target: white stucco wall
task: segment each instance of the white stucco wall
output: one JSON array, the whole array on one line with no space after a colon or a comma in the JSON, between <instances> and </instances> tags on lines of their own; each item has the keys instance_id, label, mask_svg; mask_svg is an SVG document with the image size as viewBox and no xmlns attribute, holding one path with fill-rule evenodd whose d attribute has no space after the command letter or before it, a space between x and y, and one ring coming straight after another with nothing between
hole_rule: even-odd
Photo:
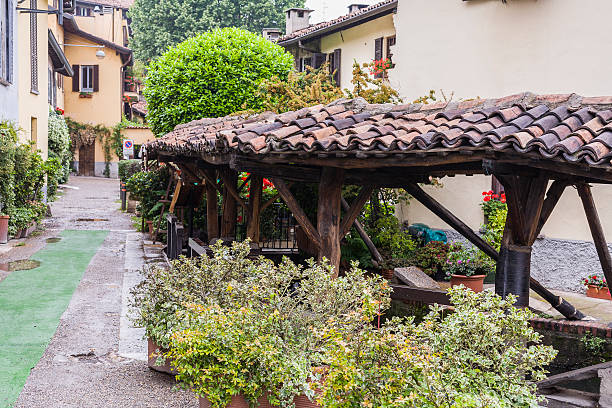
<instances>
[{"instance_id":1,"label":"white stucco wall","mask_svg":"<svg viewBox=\"0 0 612 408\"><path fill-rule=\"evenodd\" d=\"M352 67L355 60L360 64L367 62L371 62L374 58L375 47L374 40L381 37L387 37L395 35L395 31L393 19L393 15L390 14L346 30L341 31L321 38L320 48L323 53L332 53L336 48L341 48L341 76L340 80L342 89L348 88L352 90L352 85L350 82L352 78Z\"/></svg>"},{"instance_id":2,"label":"white stucco wall","mask_svg":"<svg viewBox=\"0 0 612 408\"><path fill-rule=\"evenodd\" d=\"M15 0L8 2L12 10L12 29L14 41L12 45L12 60L13 64L12 75L12 81L9 85L0 84L0 120L18 121L18 79L19 75L17 65L17 54L18 50L17 35L17 14L15 8Z\"/></svg>"},{"instance_id":3,"label":"white stucco wall","mask_svg":"<svg viewBox=\"0 0 612 408\"><path fill-rule=\"evenodd\" d=\"M576 93L586 96L612 95L612 2L608 0L513 0L505 4L498 0L451 1L447 0L400 0L394 21L397 33L397 41L393 51L396 68L390 71L390 81L408 102L428 93L429 89L442 90L448 95L454 92L456 100L474 97L495 98L526 91L542 94L555 93ZM482 213L478 214L482 191L489 190L491 186L490 178L483 176L465 177L443 178L444 188L433 190L433 195L476 230L482 222ZM575 190L569 187L542 232L548 238L592 241L581 202ZM594 194L602 223L608 239L612 242L612 186L594 186ZM401 218L412 222L423 222L439 228L447 227L429 211L413 201L409 207L400 211Z\"/></svg>"}]
</instances>

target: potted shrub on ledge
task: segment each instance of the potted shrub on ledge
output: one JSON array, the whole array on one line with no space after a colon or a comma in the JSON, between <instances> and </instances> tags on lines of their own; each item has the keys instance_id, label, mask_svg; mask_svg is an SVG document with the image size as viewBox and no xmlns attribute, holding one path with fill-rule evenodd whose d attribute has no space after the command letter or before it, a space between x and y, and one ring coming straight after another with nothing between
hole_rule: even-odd
<instances>
[{"instance_id":1,"label":"potted shrub on ledge","mask_svg":"<svg viewBox=\"0 0 612 408\"><path fill-rule=\"evenodd\" d=\"M477 249L472 247L466 248L460 243L454 243L450 247L444 269L448 280L449 278L452 287L462 285L477 293L483 291L483 283L485 278L490 271L490 266L480 255Z\"/></svg>"},{"instance_id":2,"label":"potted shrub on ledge","mask_svg":"<svg viewBox=\"0 0 612 408\"><path fill-rule=\"evenodd\" d=\"M597 275L591 275L583 279L582 283L586 288L586 293L588 297L610 300L612 300L612 297L605 278Z\"/></svg>"}]
</instances>

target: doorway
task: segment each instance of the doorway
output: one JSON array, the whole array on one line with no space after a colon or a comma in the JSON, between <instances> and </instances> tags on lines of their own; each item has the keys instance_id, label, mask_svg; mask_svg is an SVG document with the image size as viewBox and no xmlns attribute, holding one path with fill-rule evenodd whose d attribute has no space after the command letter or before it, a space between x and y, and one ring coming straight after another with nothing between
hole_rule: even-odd
<instances>
[{"instance_id":1,"label":"doorway","mask_svg":"<svg viewBox=\"0 0 612 408\"><path fill-rule=\"evenodd\" d=\"M91 143L90 145L84 145L79 148L79 159L78 174L81 176L95 176L95 143Z\"/></svg>"}]
</instances>

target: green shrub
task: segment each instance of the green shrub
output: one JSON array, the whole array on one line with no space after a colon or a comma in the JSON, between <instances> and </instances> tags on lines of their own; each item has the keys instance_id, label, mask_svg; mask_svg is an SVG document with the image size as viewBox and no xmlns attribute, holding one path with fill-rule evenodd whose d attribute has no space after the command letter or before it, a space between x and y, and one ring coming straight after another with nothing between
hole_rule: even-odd
<instances>
[{"instance_id":1,"label":"green shrub","mask_svg":"<svg viewBox=\"0 0 612 408\"><path fill-rule=\"evenodd\" d=\"M140 171L133 174L126 182L126 188L130 193L132 198L139 201L138 208L144 218L148 220L152 220L157 216L159 216L162 205L159 201L161 200L166 190L169 177L169 172L166 166L160 166L149 171Z\"/></svg>"},{"instance_id":2,"label":"green shrub","mask_svg":"<svg viewBox=\"0 0 612 408\"><path fill-rule=\"evenodd\" d=\"M15 152L17 140L17 129L15 125L10 122L4 121L0 121L0 214L7 214L11 211L15 203L15 196L14 185L15 181L14 166Z\"/></svg>"},{"instance_id":3,"label":"green shrub","mask_svg":"<svg viewBox=\"0 0 612 408\"><path fill-rule=\"evenodd\" d=\"M144 92L148 105L148 121L154 133L160 135L170 132L176 125L205 117L219 117L241 110L262 108L263 101L255 94L262 80L276 76L282 79L286 78L293 65L293 57L282 48L256 34L236 28L224 28L196 36L185 41L172 48L150 64Z\"/></svg>"},{"instance_id":4,"label":"green shrub","mask_svg":"<svg viewBox=\"0 0 612 408\"><path fill-rule=\"evenodd\" d=\"M72 154L70 148L70 143L71 143L69 130L64 116L56 112L53 108L49 108L48 142L49 158L56 158L60 163L61 170L57 178L57 182L60 184L67 182L68 180L72 158Z\"/></svg>"},{"instance_id":5,"label":"green shrub","mask_svg":"<svg viewBox=\"0 0 612 408\"><path fill-rule=\"evenodd\" d=\"M142 160L132 159L134 160L120 160L118 163L118 176L121 181L126 181L136 173L142 171Z\"/></svg>"},{"instance_id":6,"label":"green shrub","mask_svg":"<svg viewBox=\"0 0 612 408\"><path fill-rule=\"evenodd\" d=\"M432 241L423 246L416 249L411 259L415 266L419 267L423 272L431 276L435 275L439 270L442 271L442 269L446 263L448 250L449 252L450 245L446 243L436 241Z\"/></svg>"}]
</instances>

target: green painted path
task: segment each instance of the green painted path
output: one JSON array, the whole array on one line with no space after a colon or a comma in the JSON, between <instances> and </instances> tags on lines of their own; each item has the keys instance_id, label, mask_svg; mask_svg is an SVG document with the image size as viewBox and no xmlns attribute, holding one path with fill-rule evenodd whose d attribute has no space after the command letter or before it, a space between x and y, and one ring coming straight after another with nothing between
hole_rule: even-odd
<instances>
[{"instance_id":1,"label":"green painted path","mask_svg":"<svg viewBox=\"0 0 612 408\"><path fill-rule=\"evenodd\" d=\"M0 283L0 408L9 407L15 402L29 375L30 371L38 362L58 327L60 318L68 306L73 294L90 262L107 235L109 231L72 231L66 230L61 233L62 240L57 243L51 243L30 258L41 262L40 267L30 270L13 272Z\"/></svg>"}]
</instances>

